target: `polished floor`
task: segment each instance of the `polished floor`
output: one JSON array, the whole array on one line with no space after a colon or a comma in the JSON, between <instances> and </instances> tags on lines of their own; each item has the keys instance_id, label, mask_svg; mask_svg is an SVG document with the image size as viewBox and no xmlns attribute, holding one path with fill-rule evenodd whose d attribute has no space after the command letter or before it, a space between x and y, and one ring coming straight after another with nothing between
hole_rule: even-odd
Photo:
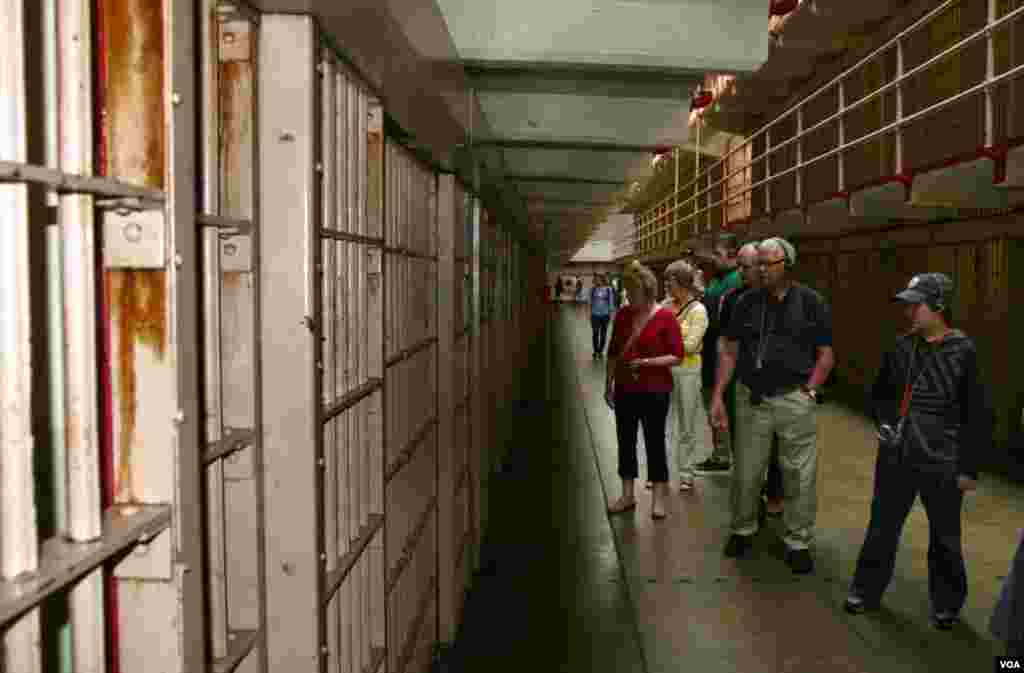
<instances>
[{"instance_id":1,"label":"polished floor","mask_svg":"<svg viewBox=\"0 0 1024 673\"><path fill-rule=\"evenodd\" d=\"M589 323L574 306L554 310L548 333L533 355L535 399L506 418L507 462L489 482L489 534L482 552L482 568L470 592L459 637L442 669L462 671L700 673L848 673L989 671L999 647L987 633L987 621L1024 521L1024 487L987 474L965 505L965 534L970 593L961 624L952 632L934 631L928 622L926 561L928 522L918 501L906 525L895 578L877 614L850 617L840 607L866 525L871 490L875 447L867 420L848 408L826 403L820 413L819 505L815 575L795 577L786 567L775 521L762 530L748 559L725 559L721 552L727 537L729 474L701 477L692 493L673 492L668 520L652 521L648 493L641 490L638 510L609 519L604 504L619 493L613 418L602 399L604 362L591 359Z\"/></svg>"}]
</instances>

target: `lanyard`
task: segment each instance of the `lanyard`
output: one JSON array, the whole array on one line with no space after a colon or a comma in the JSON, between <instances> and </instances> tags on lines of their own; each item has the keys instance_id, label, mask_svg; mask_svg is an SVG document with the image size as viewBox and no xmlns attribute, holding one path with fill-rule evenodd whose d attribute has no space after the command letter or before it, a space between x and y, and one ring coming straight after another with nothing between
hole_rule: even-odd
<instances>
[{"instance_id":1,"label":"lanyard","mask_svg":"<svg viewBox=\"0 0 1024 673\"><path fill-rule=\"evenodd\" d=\"M908 366L904 392L900 407L900 419L904 418L908 415L912 392L913 384L910 377L917 354L917 344L915 341ZM918 372L919 377L922 372Z\"/></svg>"}]
</instances>

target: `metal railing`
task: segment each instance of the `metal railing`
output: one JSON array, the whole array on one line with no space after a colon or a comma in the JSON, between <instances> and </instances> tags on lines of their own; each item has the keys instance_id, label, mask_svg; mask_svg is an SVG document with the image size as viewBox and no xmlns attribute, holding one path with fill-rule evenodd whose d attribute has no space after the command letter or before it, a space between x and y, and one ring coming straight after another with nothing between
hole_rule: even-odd
<instances>
[{"instance_id":1,"label":"metal railing","mask_svg":"<svg viewBox=\"0 0 1024 673\"><path fill-rule=\"evenodd\" d=\"M995 33L1010 26L1013 21L1024 18L1024 6L1011 10L998 19L998 0L988 0L986 26L950 45L908 71L904 67L904 48L907 38L952 8L961 4L962 0L946 0L850 67L781 114L724 155L721 159L699 173L695 178L642 213L634 231L616 241L614 257L649 252L653 238L691 223L689 235L697 236L703 233L697 225L698 216L737 201L761 187L765 187L766 213L771 212L768 186L795 173L797 205L803 205L801 182L803 170L838 155L838 193L846 189L843 153L895 131L896 176L904 173L905 160L902 133L903 128L979 93L984 93L984 144L990 149L994 143L994 122L995 118L993 94L995 87L1024 73L1024 63L995 75ZM981 40L986 42L986 71L982 81L909 115L904 114L904 84ZM897 57L897 76L851 104L846 104L844 84L880 56L895 48ZM851 139L846 138L845 118L891 91L896 93L896 120ZM803 127L803 114L808 105L834 88L837 92L838 110L809 127ZM807 160L803 157L803 140L833 124L837 126L838 145ZM781 151L795 145L797 158L793 166L777 172L771 172L769 159ZM753 169L765 161L765 178L733 190L727 187L730 180ZM729 162L764 135L765 151L729 171ZM773 145L771 141L771 130L796 115L796 132L790 137ZM712 191L721 186L723 194L712 203ZM713 182L712 173L720 169L722 177ZM701 197L705 197L706 205L700 206ZM700 189L701 181L707 185ZM690 211L680 215L682 209Z\"/></svg>"}]
</instances>

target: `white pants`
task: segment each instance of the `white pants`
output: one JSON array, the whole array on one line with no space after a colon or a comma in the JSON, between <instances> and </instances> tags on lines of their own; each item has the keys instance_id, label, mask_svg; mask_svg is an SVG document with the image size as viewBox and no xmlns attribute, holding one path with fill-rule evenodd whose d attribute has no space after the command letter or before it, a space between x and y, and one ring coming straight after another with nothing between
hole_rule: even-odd
<instances>
[{"instance_id":1,"label":"white pants","mask_svg":"<svg viewBox=\"0 0 1024 673\"><path fill-rule=\"evenodd\" d=\"M670 405L670 414L668 427L670 452L674 451L680 478L690 480L694 479L696 466L709 458L714 448L707 440L707 418L703 402L701 369L697 367L688 367L678 366L671 369L674 384Z\"/></svg>"}]
</instances>

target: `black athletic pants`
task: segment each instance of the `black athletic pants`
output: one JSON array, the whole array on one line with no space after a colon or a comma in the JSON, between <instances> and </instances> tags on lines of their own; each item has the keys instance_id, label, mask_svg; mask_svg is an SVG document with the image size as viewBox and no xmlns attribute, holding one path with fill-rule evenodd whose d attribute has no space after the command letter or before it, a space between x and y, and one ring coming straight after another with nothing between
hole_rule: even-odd
<instances>
[{"instance_id":1,"label":"black athletic pants","mask_svg":"<svg viewBox=\"0 0 1024 673\"><path fill-rule=\"evenodd\" d=\"M870 522L858 560L851 591L870 604L878 603L893 577L896 554L903 525L916 498L919 493L929 522L928 585L933 611L959 613L966 599L967 591L966 569L962 553L961 524L962 494L952 470L931 471L901 462L898 452L881 450L877 459Z\"/></svg>"}]
</instances>

